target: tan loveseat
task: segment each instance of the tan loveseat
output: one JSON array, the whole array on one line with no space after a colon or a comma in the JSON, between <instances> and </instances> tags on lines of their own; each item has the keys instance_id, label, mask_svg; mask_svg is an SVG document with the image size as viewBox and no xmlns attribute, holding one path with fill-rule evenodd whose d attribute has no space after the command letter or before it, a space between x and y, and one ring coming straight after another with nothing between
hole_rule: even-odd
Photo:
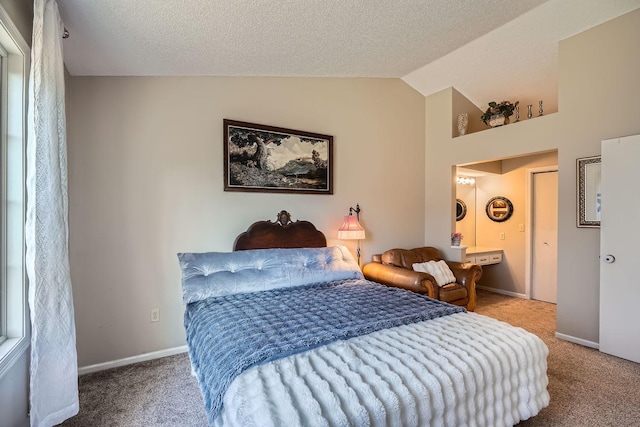
<instances>
[{"instance_id":1,"label":"tan loveseat","mask_svg":"<svg viewBox=\"0 0 640 427\"><path fill-rule=\"evenodd\" d=\"M445 261L455 276L456 282L439 287L434 277L427 273L413 271L413 263L421 263L433 260L438 261L444 259L442 253L435 247L421 247L412 249L392 249L372 257L373 262L365 265L363 271L366 278L386 285L405 289L426 295L432 298L457 305L464 306L470 311L475 310L476 296L475 286L482 274L482 267L476 264Z\"/></svg>"}]
</instances>

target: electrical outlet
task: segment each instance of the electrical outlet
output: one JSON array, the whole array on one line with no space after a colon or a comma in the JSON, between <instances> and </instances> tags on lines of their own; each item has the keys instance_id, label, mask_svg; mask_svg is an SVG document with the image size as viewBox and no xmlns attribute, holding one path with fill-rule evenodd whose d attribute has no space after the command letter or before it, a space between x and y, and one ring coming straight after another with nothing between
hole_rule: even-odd
<instances>
[{"instance_id":1,"label":"electrical outlet","mask_svg":"<svg viewBox=\"0 0 640 427\"><path fill-rule=\"evenodd\" d=\"M152 323L155 322L159 322L160 320L160 312L159 308L153 308L155 309L151 309L151 313L150 320Z\"/></svg>"},{"instance_id":2,"label":"electrical outlet","mask_svg":"<svg viewBox=\"0 0 640 427\"><path fill-rule=\"evenodd\" d=\"M499 239L501 240L505 240L505 232L500 232L499 235Z\"/></svg>"},{"instance_id":3,"label":"electrical outlet","mask_svg":"<svg viewBox=\"0 0 640 427\"><path fill-rule=\"evenodd\" d=\"M519 224L519 230L520 232L524 232L525 230L525 225L523 224Z\"/></svg>"}]
</instances>

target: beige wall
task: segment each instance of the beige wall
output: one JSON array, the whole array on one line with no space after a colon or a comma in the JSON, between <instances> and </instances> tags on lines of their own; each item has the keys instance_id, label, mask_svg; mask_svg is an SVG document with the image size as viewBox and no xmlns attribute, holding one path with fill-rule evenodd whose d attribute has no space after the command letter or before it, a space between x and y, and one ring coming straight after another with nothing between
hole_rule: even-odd
<instances>
[{"instance_id":1,"label":"beige wall","mask_svg":"<svg viewBox=\"0 0 640 427\"><path fill-rule=\"evenodd\" d=\"M558 275L558 309L557 329L558 333L593 343L598 343L599 265L599 230L577 228L575 214L576 189L575 166L576 158L600 154L600 140L640 133L640 85L638 81L640 70L640 9L561 42L560 47L559 112L456 138L451 138L453 89L447 89L426 98L425 108L426 126L425 179L425 241L444 248L449 246L449 233L454 228L453 201L455 190L452 169L453 165L513 157L522 154L558 149L559 182Z\"/></svg>"},{"instance_id":2,"label":"beige wall","mask_svg":"<svg viewBox=\"0 0 640 427\"><path fill-rule=\"evenodd\" d=\"M466 134L472 133L487 129L487 125L482 122L480 118L484 112L454 88L452 88L452 136L454 137L459 136L458 121L458 115L461 113L466 113L468 117L468 122Z\"/></svg>"},{"instance_id":3,"label":"beige wall","mask_svg":"<svg viewBox=\"0 0 640 427\"><path fill-rule=\"evenodd\" d=\"M154 77L130 78L70 77L68 86L69 96L68 150L69 154L70 258L75 302L79 365L84 366L184 345L180 277L176 253L192 251L230 251L235 237L254 221L275 218L278 211L286 208L295 219L311 220L327 237L330 244L343 243L355 250L355 243L337 240L337 231L350 207L359 202L362 209L361 222L368 233L361 245L365 262L374 253L396 246L418 246L424 241L424 97L398 79L227 78L162 78ZM223 171L222 120L226 118L334 135L334 195L302 195L223 192ZM160 307L161 322L150 324L150 309Z\"/></svg>"},{"instance_id":4,"label":"beige wall","mask_svg":"<svg viewBox=\"0 0 640 427\"><path fill-rule=\"evenodd\" d=\"M561 139L557 130L559 121L557 113L496 128L469 134L459 137L451 138L451 111L453 89L449 88L426 98L426 142L425 165L426 194L425 241L446 250L450 239L450 232L455 228L454 207L456 165L510 158L533 153L553 150Z\"/></svg>"},{"instance_id":5,"label":"beige wall","mask_svg":"<svg viewBox=\"0 0 640 427\"><path fill-rule=\"evenodd\" d=\"M640 9L630 13L560 43L560 90L559 107L561 112L563 142L559 157L560 176L559 213L559 245L558 332L597 342L599 325L599 229L576 228L575 208L576 192L575 174L577 158L600 154L601 140L640 133L640 82Z\"/></svg>"},{"instance_id":6,"label":"beige wall","mask_svg":"<svg viewBox=\"0 0 640 427\"><path fill-rule=\"evenodd\" d=\"M33 19L33 1L27 0L0 0L0 4L11 18L17 29L18 29L29 46L31 46Z\"/></svg>"},{"instance_id":7,"label":"beige wall","mask_svg":"<svg viewBox=\"0 0 640 427\"><path fill-rule=\"evenodd\" d=\"M349 206L359 201L363 209L362 222L367 229L367 240L363 242L363 258L393 246L407 247L427 243L449 250L449 233L454 229L455 165L558 150L559 182L558 332L591 342L598 342L598 230L575 228L575 158L598 154L600 140L640 132L637 76L640 70L638 54L640 12L636 11L560 43L560 112L506 126L453 138L454 109L464 104L450 88L424 99L398 79L187 78L70 78L69 146L71 262L78 331L79 364L83 366L184 344L178 268L175 253L181 251L229 250L234 237L253 221L272 217L280 209L288 209L295 218L311 220L327 233L330 243L337 243L335 232ZM334 196L277 195L222 192L222 118L229 118L335 135L336 186ZM149 324L149 309L161 308L161 323Z\"/></svg>"}]
</instances>

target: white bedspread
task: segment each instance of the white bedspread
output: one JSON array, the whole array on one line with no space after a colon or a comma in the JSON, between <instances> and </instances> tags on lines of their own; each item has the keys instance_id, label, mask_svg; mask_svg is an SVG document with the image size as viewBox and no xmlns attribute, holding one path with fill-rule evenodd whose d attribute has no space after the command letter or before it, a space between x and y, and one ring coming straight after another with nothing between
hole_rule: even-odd
<instances>
[{"instance_id":1,"label":"white bedspread","mask_svg":"<svg viewBox=\"0 0 640 427\"><path fill-rule=\"evenodd\" d=\"M538 337L524 330L490 318L472 313L459 313L441 318L380 331L368 335L334 343L306 352L250 368L234 380L224 398L222 412L216 421L216 426L273 427L303 426L474 426L511 426L536 414L549 403L546 368L547 347Z\"/></svg>"}]
</instances>

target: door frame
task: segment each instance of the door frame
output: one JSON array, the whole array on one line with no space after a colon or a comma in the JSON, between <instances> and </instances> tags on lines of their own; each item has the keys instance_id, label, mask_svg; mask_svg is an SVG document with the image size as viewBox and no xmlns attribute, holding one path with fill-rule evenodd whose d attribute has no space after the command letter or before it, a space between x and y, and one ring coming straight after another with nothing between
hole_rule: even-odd
<instances>
[{"instance_id":1,"label":"door frame","mask_svg":"<svg viewBox=\"0 0 640 427\"><path fill-rule=\"evenodd\" d=\"M531 299L532 295L532 275L533 271L532 258L532 232L533 210L533 186L534 182L533 178L535 173L555 172L559 172L558 165L551 165L532 168L527 168L526 173L526 194L525 198L527 207L525 210L525 295L526 299Z\"/></svg>"}]
</instances>

